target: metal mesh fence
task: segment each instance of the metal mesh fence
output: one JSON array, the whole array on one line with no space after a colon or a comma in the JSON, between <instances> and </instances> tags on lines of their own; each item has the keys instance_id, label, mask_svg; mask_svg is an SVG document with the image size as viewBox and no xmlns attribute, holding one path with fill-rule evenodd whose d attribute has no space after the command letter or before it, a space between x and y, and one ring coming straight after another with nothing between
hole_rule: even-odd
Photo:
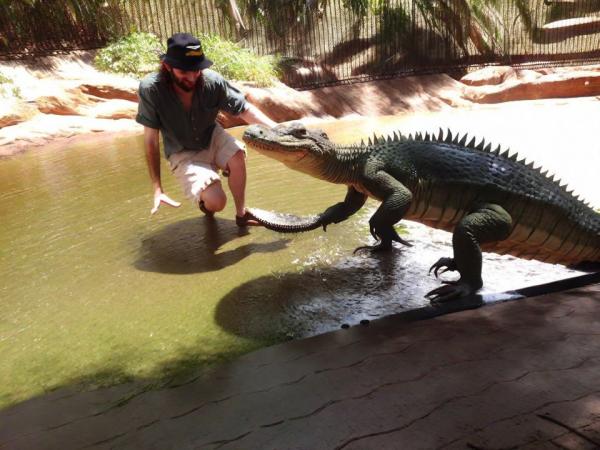
<instances>
[{"instance_id":1,"label":"metal mesh fence","mask_svg":"<svg viewBox=\"0 0 600 450\"><path fill-rule=\"evenodd\" d=\"M14 0L0 4L0 53L8 54L30 49L34 51L49 51L55 49L97 47L109 39L133 30L151 32L164 40L174 32L213 33L235 40L259 54L277 54L281 56L286 82L294 87L307 87L372 78L455 69L473 65L502 63L516 65L523 64L552 65L600 61L600 0L555 1L549 0L216 0L79 0Z\"/></svg>"}]
</instances>

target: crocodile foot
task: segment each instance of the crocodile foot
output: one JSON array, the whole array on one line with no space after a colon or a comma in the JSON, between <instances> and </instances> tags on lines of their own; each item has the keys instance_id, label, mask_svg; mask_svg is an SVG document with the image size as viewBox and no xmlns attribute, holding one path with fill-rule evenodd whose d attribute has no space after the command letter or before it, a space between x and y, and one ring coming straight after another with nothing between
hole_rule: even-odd
<instances>
[{"instance_id":1,"label":"crocodile foot","mask_svg":"<svg viewBox=\"0 0 600 450\"><path fill-rule=\"evenodd\" d=\"M456 271L457 267L455 262L453 258L446 257L442 257L435 263L431 267L428 272L430 275L433 269L436 279L442 274L449 271ZM439 273L437 272L442 269Z\"/></svg>"},{"instance_id":2,"label":"crocodile foot","mask_svg":"<svg viewBox=\"0 0 600 450\"><path fill-rule=\"evenodd\" d=\"M390 249L392 241L398 242L406 246L412 246L412 244L400 237L396 231L392 226L388 225L384 226L377 226L371 218L370 223L370 232L374 239L381 241L381 244L376 244L376 246L385 243Z\"/></svg>"},{"instance_id":3,"label":"crocodile foot","mask_svg":"<svg viewBox=\"0 0 600 450\"><path fill-rule=\"evenodd\" d=\"M366 250L367 250L371 252L378 252L391 250L393 246L391 241L380 241L380 242L374 245L370 246L366 245L357 247L353 252L353 254L355 254L361 251Z\"/></svg>"},{"instance_id":4,"label":"crocodile foot","mask_svg":"<svg viewBox=\"0 0 600 450\"><path fill-rule=\"evenodd\" d=\"M459 281L443 281L444 285L432 290L425 295L433 303L441 303L468 296L477 291L474 287L465 282Z\"/></svg>"}]
</instances>

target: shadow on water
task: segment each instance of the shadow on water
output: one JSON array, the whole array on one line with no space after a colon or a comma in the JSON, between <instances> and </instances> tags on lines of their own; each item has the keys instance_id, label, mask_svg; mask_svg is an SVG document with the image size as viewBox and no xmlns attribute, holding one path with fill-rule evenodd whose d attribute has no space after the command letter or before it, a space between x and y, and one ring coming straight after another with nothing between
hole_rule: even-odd
<instances>
[{"instance_id":1,"label":"shadow on water","mask_svg":"<svg viewBox=\"0 0 600 450\"><path fill-rule=\"evenodd\" d=\"M160 230L142 239L142 243L138 258L134 264L138 270L172 274L189 274L216 271L235 264L254 253L270 253L286 248L289 239L279 239L271 242L263 243L252 242L227 251L219 252L220 248L227 243L248 234L249 230L239 228L231 220L200 217L169 224Z\"/></svg>"},{"instance_id":2,"label":"shadow on water","mask_svg":"<svg viewBox=\"0 0 600 450\"><path fill-rule=\"evenodd\" d=\"M387 315L426 305L428 301L422 296L423 286L403 265L403 251L398 248L389 253L362 255L350 257L332 266L312 268L295 272L267 275L237 286L221 299L215 311L215 322L228 332L245 338L260 339L270 338L287 339L306 337L337 329L343 324L353 325L363 320L371 320Z\"/></svg>"}]
</instances>

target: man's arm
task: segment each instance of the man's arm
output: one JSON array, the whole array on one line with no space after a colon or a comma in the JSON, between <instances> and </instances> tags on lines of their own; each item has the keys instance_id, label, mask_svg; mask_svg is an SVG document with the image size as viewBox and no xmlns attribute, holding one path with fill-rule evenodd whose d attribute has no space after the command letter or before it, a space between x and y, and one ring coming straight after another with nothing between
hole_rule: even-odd
<instances>
[{"instance_id":1,"label":"man's arm","mask_svg":"<svg viewBox=\"0 0 600 450\"><path fill-rule=\"evenodd\" d=\"M177 208L182 204L171 199L164 193L162 189L160 169L159 131L159 130L145 126L144 129L144 144L147 164L154 194L154 203L150 214L154 214L157 212L161 202Z\"/></svg>"},{"instance_id":2,"label":"man's arm","mask_svg":"<svg viewBox=\"0 0 600 450\"><path fill-rule=\"evenodd\" d=\"M251 124L261 124L269 127L273 127L278 124L272 120L261 111L255 106L250 103L247 103L247 108L239 115L246 123Z\"/></svg>"}]
</instances>

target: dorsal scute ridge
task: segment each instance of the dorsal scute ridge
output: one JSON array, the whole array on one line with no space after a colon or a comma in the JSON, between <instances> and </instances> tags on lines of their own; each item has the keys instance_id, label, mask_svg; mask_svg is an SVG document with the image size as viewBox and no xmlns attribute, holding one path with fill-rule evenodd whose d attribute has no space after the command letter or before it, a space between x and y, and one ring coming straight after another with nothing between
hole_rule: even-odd
<instances>
[{"instance_id":1,"label":"dorsal scute ridge","mask_svg":"<svg viewBox=\"0 0 600 450\"><path fill-rule=\"evenodd\" d=\"M390 135L382 135L379 137L374 133L373 138L369 137L367 144L363 139L357 148L362 148L373 145L408 141L406 140L415 141L449 143L450 144L500 157L507 160L515 162L537 173L544 178L555 185L564 192L575 200L581 206L590 207L579 195L575 195L574 189L568 189L568 183L564 183L554 174L549 174L549 171L541 166L535 167L535 162L531 161L527 163L527 158L519 158L518 152L511 154L510 148L503 149L499 143L493 150L491 142L486 142L485 138L482 138L480 143L476 144L477 137L473 136L467 144L468 132L461 136L460 133L453 135L449 128L445 134L443 129L439 128L438 134L426 132L416 132L405 135L399 130L394 132Z\"/></svg>"}]
</instances>

